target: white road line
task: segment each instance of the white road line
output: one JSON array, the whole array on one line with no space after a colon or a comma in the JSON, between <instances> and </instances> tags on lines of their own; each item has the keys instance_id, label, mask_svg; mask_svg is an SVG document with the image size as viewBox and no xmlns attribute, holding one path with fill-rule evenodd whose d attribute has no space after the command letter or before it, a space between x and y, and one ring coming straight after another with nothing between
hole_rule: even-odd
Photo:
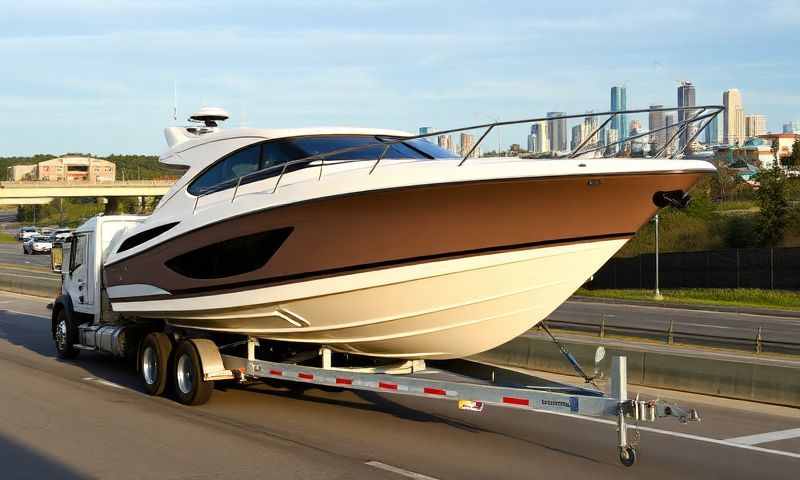
<instances>
[{"instance_id":1,"label":"white road line","mask_svg":"<svg viewBox=\"0 0 800 480\"><path fill-rule=\"evenodd\" d=\"M50 319L52 317L48 316L27 312L16 311L18 310L5 309L4 311L20 315L30 316L42 318L46 319Z\"/></svg>"},{"instance_id":2,"label":"white road line","mask_svg":"<svg viewBox=\"0 0 800 480\"><path fill-rule=\"evenodd\" d=\"M437 478L414 472L390 465L381 462L375 461L369 461L364 463L373 467L394 473L404 476L408 478L412 478L418 480L437 480Z\"/></svg>"},{"instance_id":3,"label":"white road line","mask_svg":"<svg viewBox=\"0 0 800 480\"><path fill-rule=\"evenodd\" d=\"M628 425L628 428L643 431L703 442L747 450L783 456L800 459L800 453L789 452L785 451L765 448L733 442L729 440L723 440L671 431L642 426L636 426ZM589 421L611 425L616 425L615 421L605 419L589 417L584 417L574 414L534 409L534 411L542 413L564 416Z\"/></svg>"},{"instance_id":4,"label":"white road line","mask_svg":"<svg viewBox=\"0 0 800 480\"><path fill-rule=\"evenodd\" d=\"M761 434L757 434L726 439L727 442L745 445L752 445L800 437L800 428L799 428L771 432Z\"/></svg>"},{"instance_id":5,"label":"white road line","mask_svg":"<svg viewBox=\"0 0 800 480\"><path fill-rule=\"evenodd\" d=\"M127 388L118 384L108 381L101 379L100 379L93 377L84 377L83 380L88 381L94 382L103 385L119 389L127 389Z\"/></svg>"}]
</instances>

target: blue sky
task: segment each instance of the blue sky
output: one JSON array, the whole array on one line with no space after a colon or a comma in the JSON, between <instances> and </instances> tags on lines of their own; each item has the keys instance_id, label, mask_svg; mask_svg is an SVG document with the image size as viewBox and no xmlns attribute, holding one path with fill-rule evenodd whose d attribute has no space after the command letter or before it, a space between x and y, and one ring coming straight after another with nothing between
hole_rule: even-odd
<instances>
[{"instance_id":1,"label":"blue sky","mask_svg":"<svg viewBox=\"0 0 800 480\"><path fill-rule=\"evenodd\" d=\"M178 82L180 118L203 104L226 107L233 115L232 124L265 127L328 125L359 125L415 130L420 124L443 128L489 121L537 116L553 110L575 113L607 109L611 84L627 84L629 108L676 103L676 79L691 79L697 87L698 103L721 103L721 91L734 86L742 91L746 113L766 113L772 131L788 120L800 120L800 1L612 2L574 0L563 2L517 1L350 1L296 0L281 2L255 1L77 0L63 2L0 0L0 156L49 152L158 153L165 147L161 129L171 122L173 82ZM510 132L505 143L524 141L524 132Z\"/></svg>"}]
</instances>

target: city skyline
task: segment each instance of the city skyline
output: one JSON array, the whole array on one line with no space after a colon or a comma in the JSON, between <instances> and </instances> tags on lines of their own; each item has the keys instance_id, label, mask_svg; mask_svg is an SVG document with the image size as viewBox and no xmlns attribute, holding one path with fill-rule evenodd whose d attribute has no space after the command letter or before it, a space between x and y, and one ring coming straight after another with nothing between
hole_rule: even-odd
<instances>
[{"instance_id":1,"label":"city skyline","mask_svg":"<svg viewBox=\"0 0 800 480\"><path fill-rule=\"evenodd\" d=\"M431 5L415 0L392 6L392 22L387 22L386 2L320 1L304 0L288 4L242 1L233 9L217 2L199 0L189 9L171 2L11 2L0 34L2 105L0 156L71 152L112 153L159 153L164 149L163 128L173 122L173 90L177 82L179 124L202 105L222 106L233 115L227 125L272 128L324 125L370 126L415 131L419 124L450 128L502 119L528 118L551 110L579 114L587 110L604 111L609 105L609 87L626 85L628 108L646 108L652 104L675 106L675 79L691 79L697 87L697 104L719 104L721 91L734 87L742 90L747 110L767 115L769 131L780 131L783 124L800 120L800 74L796 70L794 39L800 16L794 2L742 2L733 10L712 2L675 5L654 2L641 4L581 2L562 5L509 1L510 16L485 3ZM704 25L691 35L650 35L654 17L665 25ZM760 27L744 35L735 27L743 11L752 12ZM605 38L610 33L635 40L622 49L610 49ZM524 140L528 128L519 128L512 136Z\"/></svg>"}]
</instances>

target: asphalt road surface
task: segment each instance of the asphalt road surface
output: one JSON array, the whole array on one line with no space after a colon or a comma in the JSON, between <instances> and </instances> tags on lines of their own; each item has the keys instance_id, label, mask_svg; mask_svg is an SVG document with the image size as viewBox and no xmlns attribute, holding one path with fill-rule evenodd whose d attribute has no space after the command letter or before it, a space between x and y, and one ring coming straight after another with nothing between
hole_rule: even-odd
<instances>
[{"instance_id":1,"label":"asphalt road surface","mask_svg":"<svg viewBox=\"0 0 800 480\"><path fill-rule=\"evenodd\" d=\"M49 268L50 264L50 257L48 254L26 255L23 253L22 242L16 243L4 243L0 244L0 264L16 265L35 268L38 267L45 268Z\"/></svg>"},{"instance_id":2,"label":"asphalt road surface","mask_svg":"<svg viewBox=\"0 0 800 480\"><path fill-rule=\"evenodd\" d=\"M0 395L0 478L233 478L414 478L418 479L555 478L796 478L800 467L800 413L792 409L682 394L681 403L699 408L705 419L699 424L684 425L663 420L642 431L640 461L629 469L618 464L613 424L565 416L525 412L489 407L481 414L459 411L452 402L311 389L302 394L264 385L218 387L208 405L188 408L168 399L148 397L141 392L137 375L122 362L86 351L75 361L57 361L50 334L46 300L0 294L0 370L4 379ZM668 398L679 394L645 391Z\"/></svg>"},{"instance_id":3,"label":"asphalt road surface","mask_svg":"<svg viewBox=\"0 0 800 480\"><path fill-rule=\"evenodd\" d=\"M763 339L768 340L800 343L800 318L782 317L778 314L774 315L758 315L734 312L718 312L714 311L607 303L583 301L567 301L548 317L553 320L590 323L599 326L604 318L607 326L631 327L658 329L665 332L672 320L675 330L695 334L755 339L758 328L762 327Z\"/></svg>"}]
</instances>

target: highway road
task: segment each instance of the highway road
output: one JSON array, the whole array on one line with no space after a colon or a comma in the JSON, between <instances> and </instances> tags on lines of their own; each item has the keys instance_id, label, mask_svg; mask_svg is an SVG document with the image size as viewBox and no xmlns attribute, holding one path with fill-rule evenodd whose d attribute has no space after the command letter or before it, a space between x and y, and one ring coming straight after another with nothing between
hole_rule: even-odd
<instances>
[{"instance_id":1,"label":"highway road","mask_svg":"<svg viewBox=\"0 0 800 480\"><path fill-rule=\"evenodd\" d=\"M264 385L219 387L208 405L187 408L167 399L142 395L137 376L123 362L84 351L76 361L57 361L50 336L46 300L0 293L0 367L4 381L0 396L0 478L233 478L384 478L388 479L585 478L796 478L800 467L800 417L799 410L683 394L644 390L645 394L676 398L701 410L703 423L684 425L664 420L642 432L640 462L629 470L617 463L613 425L572 417L490 408L481 413L459 411L452 402L311 389L302 394Z\"/></svg>"},{"instance_id":2,"label":"highway road","mask_svg":"<svg viewBox=\"0 0 800 480\"><path fill-rule=\"evenodd\" d=\"M547 318L554 320L591 323L599 327L604 317L607 326L634 327L658 329L665 332L668 328L670 321L674 321L674 328L679 331L705 335L740 337L754 339L759 327L763 327L762 334L765 340L792 342L800 343L800 318L775 315L762 315L734 312L720 312L716 311L607 303L588 301L571 301L566 302Z\"/></svg>"}]
</instances>

